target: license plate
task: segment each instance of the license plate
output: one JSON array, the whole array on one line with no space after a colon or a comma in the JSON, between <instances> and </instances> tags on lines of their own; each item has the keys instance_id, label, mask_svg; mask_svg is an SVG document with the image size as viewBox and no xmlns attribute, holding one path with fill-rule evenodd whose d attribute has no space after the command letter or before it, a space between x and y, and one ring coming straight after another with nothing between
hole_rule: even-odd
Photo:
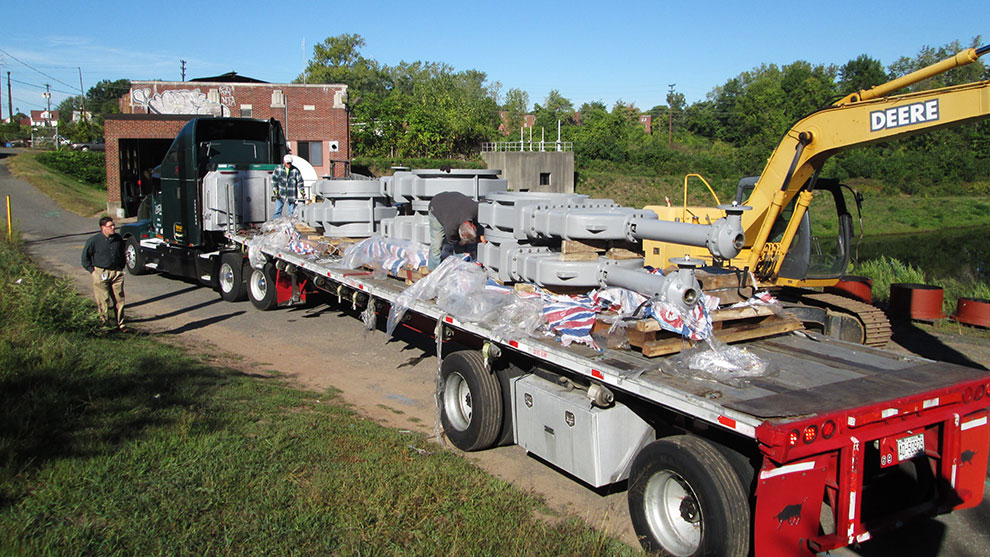
<instances>
[{"instance_id":1,"label":"license plate","mask_svg":"<svg viewBox=\"0 0 990 557\"><path fill-rule=\"evenodd\" d=\"M902 462L925 454L925 449L924 434L921 433L907 437L899 438L897 442L898 461Z\"/></svg>"}]
</instances>

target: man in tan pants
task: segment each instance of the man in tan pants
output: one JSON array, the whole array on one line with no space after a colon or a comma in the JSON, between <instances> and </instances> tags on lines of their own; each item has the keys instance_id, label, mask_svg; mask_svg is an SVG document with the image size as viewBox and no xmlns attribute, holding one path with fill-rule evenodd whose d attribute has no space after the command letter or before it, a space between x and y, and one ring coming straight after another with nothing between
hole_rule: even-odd
<instances>
[{"instance_id":1,"label":"man in tan pants","mask_svg":"<svg viewBox=\"0 0 990 557\"><path fill-rule=\"evenodd\" d=\"M123 285L124 281L124 242L122 237L115 232L115 223L111 217L102 217L100 221L100 232L89 238L84 247L81 260L82 266L91 274L94 294L101 323L110 324L120 330L124 330L124 307L125 301ZM107 320L111 304L115 311L115 320Z\"/></svg>"}]
</instances>

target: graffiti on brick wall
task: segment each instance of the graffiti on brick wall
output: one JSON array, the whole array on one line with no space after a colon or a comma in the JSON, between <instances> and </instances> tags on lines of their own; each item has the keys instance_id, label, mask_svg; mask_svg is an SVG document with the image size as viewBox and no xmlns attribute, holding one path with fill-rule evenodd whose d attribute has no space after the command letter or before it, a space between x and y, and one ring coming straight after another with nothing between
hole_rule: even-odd
<instances>
[{"instance_id":1,"label":"graffiti on brick wall","mask_svg":"<svg viewBox=\"0 0 990 557\"><path fill-rule=\"evenodd\" d=\"M235 101L233 90L231 86L227 85L223 85L219 87L220 103L225 107L230 107L234 105Z\"/></svg>"},{"instance_id":2,"label":"graffiti on brick wall","mask_svg":"<svg viewBox=\"0 0 990 557\"><path fill-rule=\"evenodd\" d=\"M144 106L148 113L167 114L208 114L216 116L230 116L230 110L227 104L210 100L207 95L196 89L168 90L153 94L150 88L132 89L132 101L139 106ZM232 90L229 94L230 105L234 104ZM222 95L221 100L227 100Z\"/></svg>"}]
</instances>

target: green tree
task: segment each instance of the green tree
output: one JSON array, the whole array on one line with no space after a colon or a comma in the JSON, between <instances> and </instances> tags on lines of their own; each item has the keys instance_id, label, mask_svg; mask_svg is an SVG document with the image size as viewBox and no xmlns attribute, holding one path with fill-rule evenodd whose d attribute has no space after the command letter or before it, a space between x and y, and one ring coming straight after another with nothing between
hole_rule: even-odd
<instances>
[{"instance_id":1,"label":"green tree","mask_svg":"<svg viewBox=\"0 0 990 557\"><path fill-rule=\"evenodd\" d=\"M890 65L888 69L893 78L901 77L915 71L948 58L965 49L958 40L936 48L925 45L914 58L902 57ZM983 61L978 59L977 61L967 65L953 69L922 81L908 88L910 92L973 82L981 79L986 71ZM976 36L971 42L971 47L980 47L981 37Z\"/></svg>"},{"instance_id":2,"label":"green tree","mask_svg":"<svg viewBox=\"0 0 990 557\"><path fill-rule=\"evenodd\" d=\"M382 95L386 93L385 80L378 63L361 55L360 49L365 46L365 40L358 34L342 34L333 37L329 37L313 47L313 55L303 74L296 79L297 82L311 83L343 84L348 86L348 95L351 102L359 103L365 95Z\"/></svg>"},{"instance_id":3,"label":"green tree","mask_svg":"<svg viewBox=\"0 0 990 557\"><path fill-rule=\"evenodd\" d=\"M86 110L92 113L95 123L99 125L102 133L103 118L105 114L113 114L120 113L119 99L130 90L131 84L126 78L116 80L102 80L88 90L86 96Z\"/></svg>"},{"instance_id":4,"label":"green tree","mask_svg":"<svg viewBox=\"0 0 990 557\"><path fill-rule=\"evenodd\" d=\"M865 54L861 55L855 59L848 61L839 71L839 93L845 95L855 92L868 89L874 86L884 83L889 80L887 73L881 62Z\"/></svg>"},{"instance_id":5,"label":"green tree","mask_svg":"<svg viewBox=\"0 0 990 557\"><path fill-rule=\"evenodd\" d=\"M567 140L568 128L575 124L575 112L571 101L562 96L557 90L551 90L542 105L534 105L535 125L534 134L538 134L544 131L555 140L558 120L562 127L562 139Z\"/></svg>"},{"instance_id":6,"label":"green tree","mask_svg":"<svg viewBox=\"0 0 990 557\"><path fill-rule=\"evenodd\" d=\"M58 104L57 110L59 113L59 123L60 127L72 122L73 111L82 111L84 104L84 98L81 94L75 96L67 97Z\"/></svg>"},{"instance_id":7,"label":"green tree","mask_svg":"<svg viewBox=\"0 0 990 557\"><path fill-rule=\"evenodd\" d=\"M507 91L505 101L501 108L506 112L505 125L505 135L512 135L524 125L526 113L528 115L529 99L527 92L514 88Z\"/></svg>"}]
</instances>

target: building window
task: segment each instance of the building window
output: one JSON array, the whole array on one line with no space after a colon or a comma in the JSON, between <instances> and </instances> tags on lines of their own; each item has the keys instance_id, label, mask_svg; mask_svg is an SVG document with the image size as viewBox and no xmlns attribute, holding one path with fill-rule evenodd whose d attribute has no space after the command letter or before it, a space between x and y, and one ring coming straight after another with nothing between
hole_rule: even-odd
<instances>
[{"instance_id":1,"label":"building window","mask_svg":"<svg viewBox=\"0 0 990 557\"><path fill-rule=\"evenodd\" d=\"M297 144L298 156L308 161L313 167L318 167L323 165L322 156L322 141L298 141Z\"/></svg>"},{"instance_id":2,"label":"building window","mask_svg":"<svg viewBox=\"0 0 990 557\"><path fill-rule=\"evenodd\" d=\"M253 106L249 104L242 104L240 107L240 113L241 117L246 118L253 118Z\"/></svg>"},{"instance_id":3,"label":"building window","mask_svg":"<svg viewBox=\"0 0 990 557\"><path fill-rule=\"evenodd\" d=\"M551 186L551 173L540 173L539 182L539 186Z\"/></svg>"}]
</instances>

